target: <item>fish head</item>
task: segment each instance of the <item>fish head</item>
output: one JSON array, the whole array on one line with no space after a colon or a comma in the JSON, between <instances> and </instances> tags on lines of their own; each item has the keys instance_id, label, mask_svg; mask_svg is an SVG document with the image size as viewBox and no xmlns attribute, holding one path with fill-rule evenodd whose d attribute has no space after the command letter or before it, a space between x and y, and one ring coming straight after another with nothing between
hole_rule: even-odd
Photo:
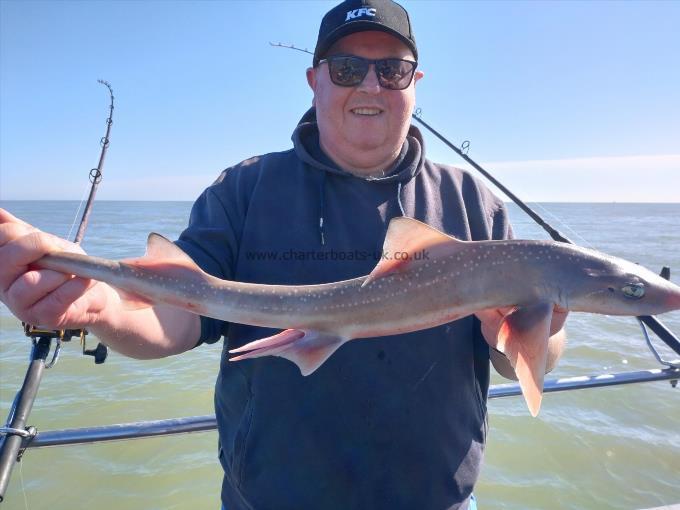
<instances>
[{"instance_id":1,"label":"fish head","mask_svg":"<svg viewBox=\"0 0 680 510\"><path fill-rule=\"evenodd\" d=\"M586 269L580 288L570 300L569 309L609 315L655 315L680 309L680 287L643 267L625 260L612 257Z\"/></svg>"}]
</instances>

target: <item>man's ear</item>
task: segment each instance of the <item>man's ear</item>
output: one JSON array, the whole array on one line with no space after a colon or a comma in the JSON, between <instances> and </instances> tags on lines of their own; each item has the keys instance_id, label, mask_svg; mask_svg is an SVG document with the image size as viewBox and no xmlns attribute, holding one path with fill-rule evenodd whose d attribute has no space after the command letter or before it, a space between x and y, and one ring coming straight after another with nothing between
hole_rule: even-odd
<instances>
[{"instance_id":1,"label":"man's ear","mask_svg":"<svg viewBox=\"0 0 680 510\"><path fill-rule=\"evenodd\" d=\"M414 79L414 83L417 83L420 79L424 77L424 72L418 70L415 72Z\"/></svg>"},{"instance_id":2,"label":"man's ear","mask_svg":"<svg viewBox=\"0 0 680 510\"><path fill-rule=\"evenodd\" d=\"M306 70L306 75L308 84L313 93L314 93L312 101L312 107L315 107L316 83L316 68L311 67Z\"/></svg>"},{"instance_id":3,"label":"man's ear","mask_svg":"<svg viewBox=\"0 0 680 510\"><path fill-rule=\"evenodd\" d=\"M308 67L306 71L306 75L308 84L310 88L311 88L313 92L315 91L316 83L316 69L312 67Z\"/></svg>"}]
</instances>

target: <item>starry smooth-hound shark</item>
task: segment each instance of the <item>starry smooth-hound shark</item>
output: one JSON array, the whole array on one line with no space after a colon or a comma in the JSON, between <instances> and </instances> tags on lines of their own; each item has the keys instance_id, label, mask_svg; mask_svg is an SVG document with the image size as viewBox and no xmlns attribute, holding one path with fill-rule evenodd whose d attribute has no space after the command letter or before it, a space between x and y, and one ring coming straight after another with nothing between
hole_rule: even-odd
<instances>
[{"instance_id":1,"label":"starry smooth-hound shark","mask_svg":"<svg viewBox=\"0 0 680 510\"><path fill-rule=\"evenodd\" d=\"M509 307L513 310L502 319L496 346L512 363L531 413L535 416L540 408L550 326L554 308L611 315L653 315L680 309L680 287L636 264L591 250L559 242L530 240L460 241L416 220L401 217L390 221L384 244L384 256L369 275L343 281L314 285L268 285L222 280L206 274L176 245L157 234L150 234L145 257L118 262L79 254L61 252L46 255L35 264L40 267L106 282L118 290L131 307L166 304L225 321L284 330L279 333L232 350L232 361L274 355L295 362L304 376L313 372L348 340L406 333L437 326L483 310Z\"/></svg>"}]
</instances>

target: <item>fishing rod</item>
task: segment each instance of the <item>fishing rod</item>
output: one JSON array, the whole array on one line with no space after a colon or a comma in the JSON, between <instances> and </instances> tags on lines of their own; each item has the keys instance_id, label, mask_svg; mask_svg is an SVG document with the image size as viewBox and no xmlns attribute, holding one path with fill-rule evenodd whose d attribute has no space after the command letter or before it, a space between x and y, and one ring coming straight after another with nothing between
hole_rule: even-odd
<instances>
[{"instance_id":1,"label":"fishing rod","mask_svg":"<svg viewBox=\"0 0 680 510\"><path fill-rule=\"evenodd\" d=\"M111 86L106 80L98 80L98 83L102 84L108 88L110 97L109 115L106 121L107 126L105 136L100 140L101 148L99 161L97 167L90 171L90 176L91 185L87 201L74 241L75 244L80 244L87 228L90 214L98 186L102 178L102 170L109 143L109 137L111 128L113 121L112 119L114 107L114 98Z\"/></svg>"},{"instance_id":2,"label":"fishing rod","mask_svg":"<svg viewBox=\"0 0 680 510\"><path fill-rule=\"evenodd\" d=\"M464 142L463 149L457 147L437 131L424 121L421 117L422 109L417 108L412 115L413 118L455 152L484 176L510 198L528 215L551 236L552 240L573 244L574 243L549 224L539 215L506 187L491 174L473 160L466 154L469 147L469 142Z\"/></svg>"},{"instance_id":3,"label":"fishing rod","mask_svg":"<svg viewBox=\"0 0 680 510\"><path fill-rule=\"evenodd\" d=\"M45 370L55 365L58 359L62 341L69 341L74 337L80 338L83 354L93 356L96 364L102 364L107 356L107 348L100 342L95 349L86 349L85 338L88 332L83 329L49 330L23 323L25 335L30 337L33 344L29 363L24 380L11 406L5 426L0 428L0 503L3 502L12 471L16 463L20 462L25 450L37 433L36 427L26 427L28 418L33 406ZM109 138L113 120L114 98L112 88L106 80L97 81L108 88L110 99L109 114L106 120L107 127L105 135L100 139L101 149L98 166L91 170L89 176L91 184L87 202L82 214L74 242L80 244L86 231L97 188L102 178L102 171L106 153L109 145ZM57 341L51 362L46 363L53 339Z\"/></svg>"}]
</instances>

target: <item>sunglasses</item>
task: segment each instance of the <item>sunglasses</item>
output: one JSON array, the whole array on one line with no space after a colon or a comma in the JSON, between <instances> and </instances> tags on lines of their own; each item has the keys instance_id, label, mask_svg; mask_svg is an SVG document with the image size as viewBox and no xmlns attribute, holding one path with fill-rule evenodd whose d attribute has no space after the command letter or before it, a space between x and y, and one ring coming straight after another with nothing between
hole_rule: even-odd
<instances>
[{"instance_id":1,"label":"sunglasses","mask_svg":"<svg viewBox=\"0 0 680 510\"><path fill-rule=\"evenodd\" d=\"M371 64L373 64L378 81L381 87L392 90L403 90L409 86L413 78L418 62L395 58L390 58L373 60L351 55L338 55L319 60L319 65L327 62L331 81L336 85L343 87L353 87L359 85L367 76Z\"/></svg>"}]
</instances>

